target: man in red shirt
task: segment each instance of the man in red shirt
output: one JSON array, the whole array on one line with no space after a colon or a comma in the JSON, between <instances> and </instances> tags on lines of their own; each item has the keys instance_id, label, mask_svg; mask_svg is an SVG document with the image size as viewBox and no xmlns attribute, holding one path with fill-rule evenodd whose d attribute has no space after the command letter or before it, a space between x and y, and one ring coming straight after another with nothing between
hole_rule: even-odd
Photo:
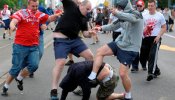
<instances>
[{"instance_id":1,"label":"man in red shirt","mask_svg":"<svg viewBox=\"0 0 175 100\"><path fill-rule=\"evenodd\" d=\"M10 24L10 28L12 31L16 30L15 41L14 39L13 49L12 62L13 66L11 68L9 72L9 74L3 87L3 91L2 94L3 96L7 96L8 95L7 91L9 87L9 85L13 80L15 77L15 81L16 79L18 89L22 91L23 89L23 76L26 76L22 74L21 75L20 77L17 77L19 73L25 66L23 66L24 61L25 62L29 62L28 63L27 69L29 73L32 73L36 71L38 67L39 59L39 53L38 49L39 39L39 24L43 24L47 22L45 21L54 21L60 14L50 16L46 14L39 11L38 12L38 8L39 0L28 0L28 9L23 9L18 11L11 16L12 20ZM16 29L16 25L18 25L17 31Z\"/></svg>"}]
</instances>

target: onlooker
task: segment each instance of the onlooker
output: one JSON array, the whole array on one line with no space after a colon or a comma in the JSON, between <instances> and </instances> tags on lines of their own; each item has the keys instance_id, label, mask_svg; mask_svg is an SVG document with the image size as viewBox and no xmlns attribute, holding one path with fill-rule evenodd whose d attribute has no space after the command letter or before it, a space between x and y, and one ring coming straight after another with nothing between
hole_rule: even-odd
<instances>
[{"instance_id":1,"label":"onlooker","mask_svg":"<svg viewBox=\"0 0 175 100\"><path fill-rule=\"evenodd\" d=\"M141 45L142 36L143 35L139 33L143 33L143 18L140 12L133 10L130 0L120 0L120 1L116 3L117 7L117 9L114 9L112 12L119 20L116 21L111 24L102 26L103 27L96 27L96 29L100 30L111 31L115 30L121 27L122 27L123 30L119 36L115 41L116 42L112 42L103 46L98 49L96 54L93 66L93 70L89 76L88 78L89 78L91 83L95 83L98 81L94 78L96 78L97 72L102 64L102 63L104 56L108 56L113 55L117 56L117 60L118 59L120 63L119 70L119 74L121 78L125 91L125 93L126 91L124 100L132 100L131 91L131 81L128 74L129 66L133 61L135 58L139 53ZM122 11L116 10L118 9L124 10Z\"/></svg>"},{"instance_id":2,"label":"onlooker","mask_svg":"<svg viewBox=\"0 0 175 100\"><path fill-rule=\"evenodd\" d=\"M169 21L170 13L168 8L165 8L163 11L163 15L166 21L167 32L169 28L169 27L168 23L169 25Z\"/></svg>"},{"instance_id":3,"label":"onlooker","mask_svg":"<svg viewBox=\"0 0 175 100\"><path fill-rule=\"evenodd\" d=\"M139 59L143 70L144 71L146 71L147 70L145 62L146 64L147 60L143 59L140 59L140 58L139 54L135 59L132 64L131 72L134 72L132 73L137 72L138 72L139 68L138 65L139 67ZM144 12L145 13L148 11L144 9L145 5L145 4L143 0L139 0L138 2L137 0L136 6L138 11L142 13L142 16ZM143 34L142 32L141 34ZM144 19L144 16L143 17ZM140 53L141 53L141 52L140 51Z\"/></svg>"},{"instance_id":4,"label":"onlooker","mask_svg":"<svg viewBox=\"0 0 175 100\"><path fill-rule=\"evenodd\" d=\"M149 0L148 3L148 8L149 12L143 14L144 18L144 23L145 27L144 28L144 32L143 34L144 38L142 42L141 52L140 57L140 59L144 59L148 60L148 75L146 80L149 81L150 81L155 77L159 76L161 74L157 64L158 55L158 51L161 43L161 37L166 31L166 22L164 17L161 13L156 11L156 4L155 0Z\"/></svg>"},{"instance_id":5,"label":"onlooker","mask_svg":"<svg viewBox=\"0 0 175 100\"><path fill-rule=\"evenodd\" d=\"M169 21L169 32L173 32L173 28L174 22L172 14L174 11L174 9L172 9L170 14Z\"/></svg>"},{"instance_id":6,"label":"onlooker","mask_svg":"<svg viewBox=\"0 0 175 100\"><path fill-rule=\"evenodd\" d=\"M18 89L22 91L23 89L23 77L27 75L22 74L18 77L17 77L20 72L25 66L23 66L24 61L28 63L27 70L30 73L32 73L36 71L38 67L39 59L39 53L38 49L39 39L39 24L43 24L47 21L53 21L60 15L54 15L49 17L49 15L47 15L39 11L38 12L38 8L39 0L28 0L28 7L27 9L23 9L18 11L12 15L12 20L10 24L10 30L12 31L16 30L16 33L14 42L13 47L12 64L13 64L9 72L9 74L7 78L3 87L3 91L2 94L3 96L7 96L8 94L7 92L10 84L13 80L15 77L15 81L16 79ZM18 25L17 31L16 29L16 25Z\"/></svg>"},{"instance_id":7,"label":"onlooker","mask_svg":"<svg viewBox=\"0 0 175 100\"><path fill-rule=\"evenodd\" d=\"M2 19L5 24L4 28L5 30L3 34L3 39L7 38L6 37L6 34L8 30L9 32L9 39L11 39L11 31L9 30L10 26L9 28L10 22L10 17L11 13L9 9L8 11L8 4L7 6L5 3L4 8L1 12L0 11Z\"/></svg>"},{"instance_id":8,"label":"onlooker","mask_svg":"<svg viewBox=\"0 0 175 100\"><path fill-rule=\"evenodd\" d=\"M88 76L92 70L93 65L93 61L85 61L81 62L75 63L70 66L69 67L68 71L66 75L63 79L61 83L60 82L60 86L63 90L62 91L61 99L59 100L66 100L68 93L69 92L73 91L77 86L81 86L81 87L83 91L83 96L82 100L89 100L91 92L91 88L95 87L99 84L91 85L88 81ZM105 63L103 63L100 67L100 71L99 69L98 73L97 77L100 82L100 86L97 93L97 100L109 100L120 99L124 98L124 94L122 94L114 93L114 90L117 85L119 78L113 70L113 69L109 64Z\"/></svg>"},{"instance_id":9,"label":"onlooker","mask_svg":"<svg viewBox=\"0 0 175 100\"><path fill-rule=\"evenodd\" d=\"M119 29L112 31L112 37L113 41L115 41L117 37L121 34L122 28L119 28ZM112 13L111 12L109 19L109 24L110 24L118 20L118 18ZM115 7L112 9L117 9Z\"/></svg>"},{"instance_id":10,"label":"onlooker","mask_svg":"<svg viewBox=\"0 0 175 100\"><path fill-rule=\"evenodd\" d=\"M86 0L84 0L78 7L77 5L74 1L70 0L62 0L63 5L64 9L64 13L60 19L60 21L57 25L55 29L53 34L54 38L54 48L56 63L55 67L53 68L52 79L52 89L50 93L51 99L52 100L58 100L57 91L57 87L61 74L62 71L66 62L67 55L70 53L71 53L78 57L80 56L85 58L87 60L93 60L93 55L91 51L87 47L84 42L83 42L79 36L79 32L80 30L83 31L83 35L86 37L89 37L89 32L87 26L87 21L85 17L87 14L87 13L91 11L91 5L90 1Z\"/></svg>"}]
</instances>

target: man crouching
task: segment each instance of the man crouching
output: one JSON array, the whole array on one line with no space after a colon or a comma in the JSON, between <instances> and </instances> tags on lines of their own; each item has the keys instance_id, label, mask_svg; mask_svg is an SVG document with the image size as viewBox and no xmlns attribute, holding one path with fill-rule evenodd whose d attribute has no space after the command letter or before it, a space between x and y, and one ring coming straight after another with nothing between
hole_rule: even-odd
<instances>
[{"instance_id":1,"label":"man crouching","mask_svg":"<svg viewBox=\"0 0 175 100\"><path fill-rule=\"evenodd\" d=\"M80 62L70 65L70 66L66 75L63 79L60 84L60 86L63 90L62 91L61 99L59 100L65 100L68 94L68 92L70 92L77 88L77 86L79 86L81 87L83 92L83 96L82 100L89 100L91 92L91 88L96 87L99 83L100 87L98 89L96 96L97 96L97 100L107 100L120 99L124 98L124 94L122 94L114 93L114 90L117 85L119 79L118 75L115 74L112 67L108 64L103 62L100 68L100 69L97 74L98 84L95 85L91 83L89 83L88 77L92 70L93 65L93 61L82 61L84 62Z\"/></svg>"}]
</instances>

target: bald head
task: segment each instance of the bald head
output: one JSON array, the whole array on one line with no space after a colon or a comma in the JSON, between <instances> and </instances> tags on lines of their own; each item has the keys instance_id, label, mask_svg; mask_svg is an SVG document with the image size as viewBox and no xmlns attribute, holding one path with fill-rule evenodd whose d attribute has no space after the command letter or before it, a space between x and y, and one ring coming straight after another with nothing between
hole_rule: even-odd
<instances>
[{"instance_id":1,"label":"bald head","mask_svg":"<svg viewBox=\"0 0 175 100\"><path fill-rule=\"evenodd\" d=\"M88 12L90 12L92 8L91 6L91 2L89 0L85 0L82 2L81 3L79 7L80 11L82 14L82 15L86 16Z\"/></svg>"}]
</instances>

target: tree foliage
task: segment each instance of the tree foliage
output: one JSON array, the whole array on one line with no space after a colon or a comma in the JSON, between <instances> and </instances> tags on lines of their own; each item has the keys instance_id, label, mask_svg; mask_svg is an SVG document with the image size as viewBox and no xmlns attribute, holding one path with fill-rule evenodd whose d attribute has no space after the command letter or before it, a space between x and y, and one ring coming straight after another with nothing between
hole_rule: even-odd
<instances>
[{"instance_id":1,"label":"tree foliage","mask_svg":"<svg viewBox=\"0 0 175 100\"><path fill-rule=\"evenodd\" d=\"M15 8L13 7L19 8L17 9L23 8L27 6L27 1L29 0L0 0L0 9L3 9L3 5L5 4L9 4L7 5L11 8ZM45 2L44 4L45 0L39 0L40 4L43 4L44 6Z\"/></svg>"}]
</instances>

